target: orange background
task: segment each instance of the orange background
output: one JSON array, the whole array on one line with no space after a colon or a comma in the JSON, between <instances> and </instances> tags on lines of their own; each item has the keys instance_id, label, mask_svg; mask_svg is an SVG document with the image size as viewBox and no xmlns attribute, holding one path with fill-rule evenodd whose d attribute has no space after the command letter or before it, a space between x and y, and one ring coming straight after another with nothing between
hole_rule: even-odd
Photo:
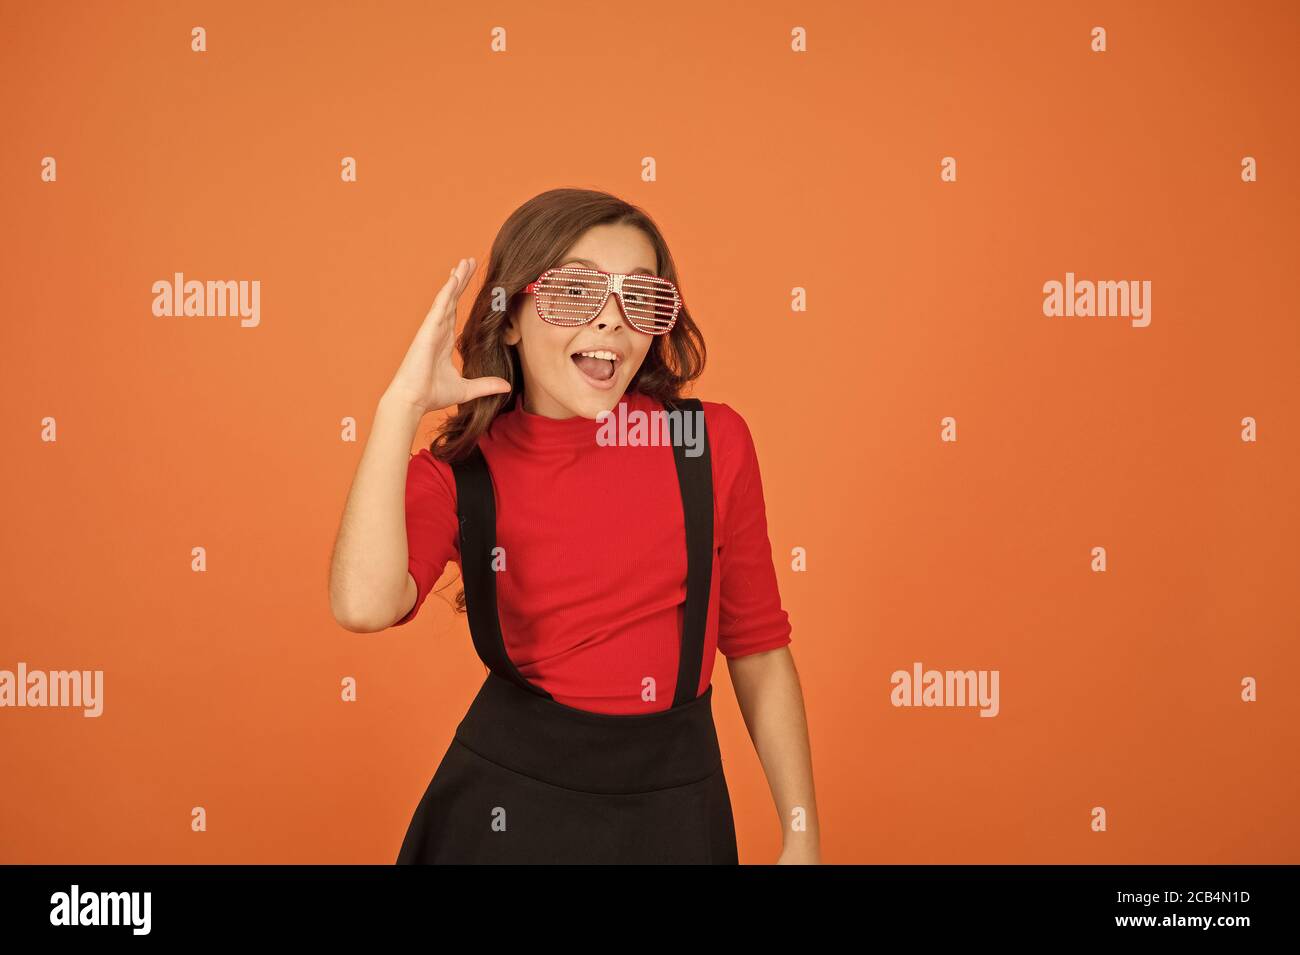
<instances>
[{"instance_id":1,"label":"orange background","mask_svg":"<svg viewBox=\"0 0 1300 955\"><path fill-rule=\"evenodd\" d=\"M410 627L357 636L334 624L326 597L330 548L376 402L455 260L486 255L501 221L528 197L560 185L607 189L645 207L665 231L712 359L694 394L733 405L751 425L763 469L770 534L809 712L826 862L1300 862L1297 699L1298 347L1296 296L1298 6L1291 3L661 3L618 10L607 4L154 3L3 6L3 394L5 618L0 668L104 669L106 711L1 710L0 862L392 862L414 808L482 677L463 619L432 599ZM781 825L719 659L716 709L744 863L775 860ZM912 666L1001 671L1001 712L891 707L889 674ZM262 320L153 317L151 284L178 270L188 278L262 281ZM1044 317L1042 284L1070 271L1080 279L1152 281L1152 320ZM607 117L604 127L575 131L563 108ZM357 157L359 182L340 182L341 157ZM1241 182L1241 157L1257 157L1259 182ZM208 832L190 832L191 807L207 807ZM1258 419L1259 443L1240 441L1242 417ZM940 182L941 157L958 159L958 182ZM344 676L359 680L359 702L339 701ZM191 547L207 547L208 572L190 571ZM1090 832L1091 807L1107 808L1108 832ZM1259 702L1240 701L1242 677L1259 680ZM208 52L190 52L192 26L207 28ZM941 418L956 417L959 441L939 441ZM1092 547L1107 547L1108 572L1089 570ZM808 53L790 52L794 26L808 29ZM495 26L508 30L508 53L489 52ZM640 181L641 157L656 157L658 181ZM1108 29L1108 52L1090 52L1095 25ZM57 158L58 182L39 181L45 155ZM792 288L808 289L808 312L790 311ZM39 440L44 416L57 418L57 443ZM790 571L794 546L808 548L808 571ZM346 416L361 426L356 444L339 440Z\"/></svg>"}]
</instances>

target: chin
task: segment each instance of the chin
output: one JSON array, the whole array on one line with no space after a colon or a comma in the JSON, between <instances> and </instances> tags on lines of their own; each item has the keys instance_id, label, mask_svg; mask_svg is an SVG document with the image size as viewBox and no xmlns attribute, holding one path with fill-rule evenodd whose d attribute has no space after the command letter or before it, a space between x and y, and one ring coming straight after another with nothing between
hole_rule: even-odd
<instances>
[{"instance_id":1,"label":"chin","mask_svg":"<svg viewBox=\"0 0 1300 955\"><path fill-rule=\"evenodd\" d=\"M624 389L618 385L606 392L581 396L576 398L574 407L577 413L586 418L595 419L597 415L604 411L613 411L624 396Z\"/></svg>"}]
</instances>

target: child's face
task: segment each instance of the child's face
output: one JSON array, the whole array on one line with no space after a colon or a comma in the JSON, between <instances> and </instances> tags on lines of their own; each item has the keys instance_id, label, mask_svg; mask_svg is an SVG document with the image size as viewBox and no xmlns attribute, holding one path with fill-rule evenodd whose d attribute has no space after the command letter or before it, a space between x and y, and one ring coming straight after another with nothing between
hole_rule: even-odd
<instances>
[{"instance_id":1,"label":"child's face","mask_svg":"<svg viewBox=\"0 0 1300 955\"><path fill-rule=\"evenodd\" d=\"M535 297L528 293L508 324L505 343L518 346L525 383L525 411L553 418L584 417L594 419L600 411L614 410L643 361L655 338L628 325L615 295L611 294L599 315L586 325L566 327L547 323L537 315ZM629 225L599 225L585 232L557 265L571 265L627 274L643 269L653 275L657 264L653 245L642 230ZM583 364L598 372L606 370L604 358L578 363L573 356L582 351L614 352L617 356L611 378L602 379L584 371Z\"/></svg>"}]
</instances>

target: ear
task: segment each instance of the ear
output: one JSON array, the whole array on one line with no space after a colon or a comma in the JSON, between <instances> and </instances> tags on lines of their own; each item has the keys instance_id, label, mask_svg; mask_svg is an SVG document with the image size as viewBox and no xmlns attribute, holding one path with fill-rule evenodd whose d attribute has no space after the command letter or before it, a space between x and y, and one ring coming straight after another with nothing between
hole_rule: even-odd
<instances>
[{"instance_id":1,"label":"ear","mask_svg":"<svg viewBox=\"0 0 1300 955\"><path fill-rule=\"evenodd\" d=\"M521 333L518 320L519 308L514 308L507 313L506 325L503 335L503 342L508 345L517 345L521 338Z\"/></svg>"}]
</instances>

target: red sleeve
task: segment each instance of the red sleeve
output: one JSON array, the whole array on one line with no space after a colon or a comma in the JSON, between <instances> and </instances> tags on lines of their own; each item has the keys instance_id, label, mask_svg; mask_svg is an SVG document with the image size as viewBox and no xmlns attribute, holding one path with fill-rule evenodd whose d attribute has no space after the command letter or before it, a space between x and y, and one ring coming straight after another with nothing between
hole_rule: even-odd
<instances>
[{"instance_id":1,"label":"red sleeve","mask_svg":"<svg viewBox=\"0 0 1300 955\"><path fill-rule=\"evenodd\" d=\"M405 519L408 554L408 569L417 584L417 599L409 612L391 626L400 626L413 619L433 586L442 575L448 562L459 557L459 527L453 477L448 466L434 458L427 448L423 448L409 458L405 494Z\"/></svg>"},{"instance_id":2,"label":"red sleeve","mask_svg":"<svg viewBox=\"0 0 1300 955\"><path fill-rule=\"evenodd\" d=\"M733 443L732 453L738 458L738 470L729 497L720 555L720 598L718 648L729 659L783 647L791 642L791 627L787 613L782 606L767 528L764 498L758 460L751 433L743 418L728 406L723 405L732 424L720 437Z\"/></svg>"}]
</instances>

